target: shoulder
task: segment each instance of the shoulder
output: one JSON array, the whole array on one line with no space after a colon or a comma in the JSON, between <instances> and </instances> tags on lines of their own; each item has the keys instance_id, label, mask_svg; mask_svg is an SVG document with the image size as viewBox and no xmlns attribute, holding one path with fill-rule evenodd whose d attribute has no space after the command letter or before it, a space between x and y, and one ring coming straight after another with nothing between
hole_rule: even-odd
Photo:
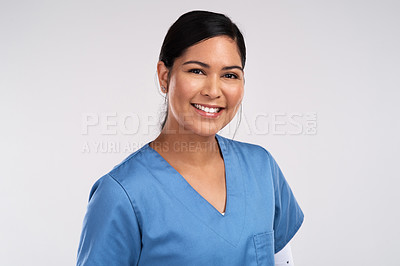
<instances>
[{"instance_id":1,"label":"shoulder","mask_svg":"<svg viewBox=\"0 0 400 266\"><path fill-rule=\"evenodd\" d=\"M130 192L136 192L136 190L140 191L140 187L146 186L146 182L149 182L150 178L147 178L150 174L146 165L149 159L149 147L146 145L139 149L128 156L123 160L112 168L109 172L95 182L93 189L95 189L100 185L110 187L114 186L119 186L119 189L125 190L126 193L131 194Z\"/></svg>"},{"instance_id":2,"label":"shoulder","mask_svg":"<svg viewBox=\"0 0 400 266\"><path fill-rule=\"evenodd\" d=\"M221 139L227 150L231 150L236 154L243 159L251 160L253 162L257 163L261 162L265 164L266 160L269 161L273 159L270 153L267 149L260 145L253 143L245 142L231 139L224 137L218 135L219 139Z\"/></svg>"}]
</instances>

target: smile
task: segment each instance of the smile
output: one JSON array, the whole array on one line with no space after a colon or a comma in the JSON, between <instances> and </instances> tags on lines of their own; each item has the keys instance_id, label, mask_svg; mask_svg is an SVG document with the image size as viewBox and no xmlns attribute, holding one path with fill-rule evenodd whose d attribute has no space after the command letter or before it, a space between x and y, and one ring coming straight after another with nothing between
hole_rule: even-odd
<instances>
[{"instance_id":1,"label":"smile","mask_svg":"<svg viewBox=\"0 0 400 266\"><path fill-rule=\"evenodd\" d=\"M217 113L223 108L216 107L218 108L213 108L204 106L199 104L192 104L194 107L205 112L210 113Z\"/></svg>"}]
</instances>

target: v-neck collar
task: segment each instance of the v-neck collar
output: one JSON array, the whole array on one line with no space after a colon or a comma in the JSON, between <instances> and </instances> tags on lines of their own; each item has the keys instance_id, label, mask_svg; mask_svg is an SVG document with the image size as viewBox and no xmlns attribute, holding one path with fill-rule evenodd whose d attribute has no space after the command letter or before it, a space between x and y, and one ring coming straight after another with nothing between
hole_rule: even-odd
<instances>
[{"instance_id":1,"label":"v-neck collar","mask_svg":"<svg viewBox=\"0 0 400 266\"><path fill-rule=\"evenodd\" d=\"M239 243L242 232L244 228L246 207L246 199L243 176L240 162L237 156L234 152L234 148L225 138L217 134L215 136L222 154L225 168L226 188L226 206L224 215L220 212L194 189L179 172L166 161L157 151L150 147L150 141L143 147L150 152L146 152L146 161L148 169L159 182L171 192L171 195L175 196L189 211L205 224L213 231L232 245L235 246Z\"/></svg>"}]
</instances>

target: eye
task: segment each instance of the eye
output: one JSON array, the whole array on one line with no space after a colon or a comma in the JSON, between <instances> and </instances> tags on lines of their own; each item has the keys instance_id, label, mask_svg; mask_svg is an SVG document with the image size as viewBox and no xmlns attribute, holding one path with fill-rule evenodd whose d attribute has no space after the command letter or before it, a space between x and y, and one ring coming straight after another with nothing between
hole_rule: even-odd
<instances>
[{"instance_id":1,"label":"eye","mask_svg":"<svg viewBox=\"0 0 400 266\"><path fill-rule=\"evenodd\" d=\"M235 74L232 73L228 73L223 76L229 79L236 79L239 77Z\"/></svg>"},{"instance_id":2,"label":"eye","mask_svg":"<svg viewBox=\"0 0 400 266\"><path fill-rule=\"evenodd\" d=\"M190 69L189 72L196 74L204 74L204 72L202 70L198 69Z\"/></svg>"}]
</instances>

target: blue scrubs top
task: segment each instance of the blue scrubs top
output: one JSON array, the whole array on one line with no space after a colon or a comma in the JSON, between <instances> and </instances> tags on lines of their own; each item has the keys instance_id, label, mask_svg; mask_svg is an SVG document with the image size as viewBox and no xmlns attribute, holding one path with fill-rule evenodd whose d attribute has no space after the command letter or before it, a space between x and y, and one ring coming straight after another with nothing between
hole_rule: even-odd
<instances>
[{"instance_id":1,"label":"blue scrubs top","mask_svg":"<svg viewBox=\"0 0 400 266\"><path fill-rule=\"evenodd\" d=\"M281 250L291 239L301 226L304 216L291 190L275 160L267 150L260 146L229 139L215 134L223 157L225 166L227 197L225 215L222 214L198 193L162 156L147 144L132 154L95 183L90 193L89 202L83 225L78 252L77 265L119 265L241 265L274 265L274 254Z\"/></svg>"}]
</instances>

